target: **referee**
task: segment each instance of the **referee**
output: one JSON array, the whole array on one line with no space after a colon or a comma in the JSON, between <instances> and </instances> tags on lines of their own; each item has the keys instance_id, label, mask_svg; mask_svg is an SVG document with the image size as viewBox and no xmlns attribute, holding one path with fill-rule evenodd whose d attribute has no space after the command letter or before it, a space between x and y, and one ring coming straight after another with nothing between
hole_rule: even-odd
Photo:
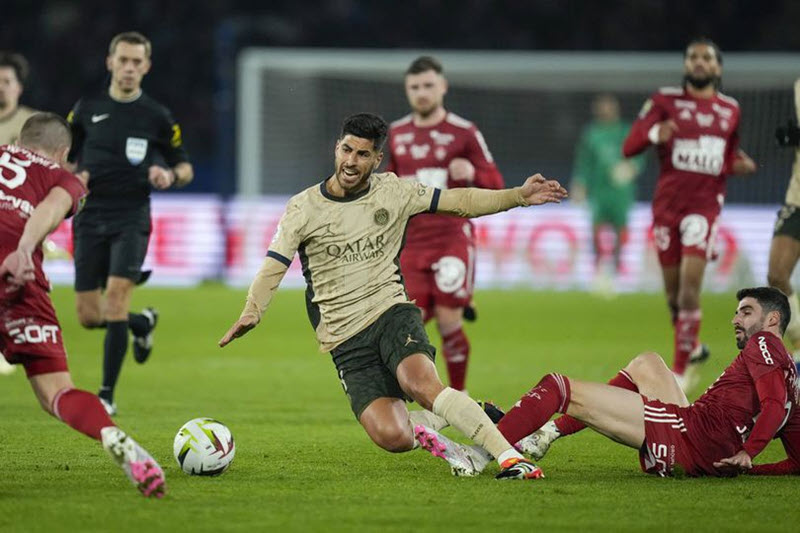
<instances>
[{"instance_id":1,"label":"referee","mask_svg":"<svg viewBox=\"0 0 800 533\"><path fill-rule=\"evenodd\" d=\"M84 209L73 221L76 304L79 321L85 328L105 328L103 379L99 396L110 416L116 414L114 392L128 344L128 329L132 331L134 357L139 364L146 361L152 349L152 336L158 317L156 309L146 308L140 313L128 313L133 288L146 280L149 273L140 270L146 254L151 227L149 198L151 187L159 190L185 186L193 179L193 170L182 142L180 127L165 107L142 92L141 83L151 66L151 42L139 32L124 32L111 39L106 64L111 80L108 90L79 99L67 117L72 127L73 143L70 158L82 172L87 170L89 194Z\"/></svg>"}]
</instances>

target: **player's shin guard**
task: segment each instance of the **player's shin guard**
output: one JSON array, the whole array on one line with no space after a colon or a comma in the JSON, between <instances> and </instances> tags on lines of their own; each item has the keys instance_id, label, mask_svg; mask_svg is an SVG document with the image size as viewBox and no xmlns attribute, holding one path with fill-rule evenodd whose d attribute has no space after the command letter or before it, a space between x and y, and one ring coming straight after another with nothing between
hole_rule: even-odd
<instances>
[{"instance_id":1,"label":"player's shin guard","mask_svg":"<svg viewBox=\"0 0 800 533\"><path fill-rule=\"evenodd\" d=\"M676 374L680 375L684 374L692 352L698 343L698 338L701 322L702 314L700 310L683 310L679 311L675 329L675 353L674 357L673 370Z\"/></svg>"},{"instance_id":2,"label":"player's shin guard","mask_svg":"<svg viewBox=\"0 0 800 533\"><path fill-rule=\"evenodd\" d=\"M101 430L106 427L114 425L97 396L85 391L77 389L63 389L57 393L52 403L51 410L55 416L74 429L96 440L101 440Z\"/></svg>"},{"instance_id":3,"label":"player's shin guard","mask_svg":"<svg viewBox=\"0 0 800 533\"><path fill-rule=\"evenodd\" d=\"M432 410L435 414L445 419L452 426L486 450L495 458L505 457L509 452L520 457L491 421L479 405L465 394L448 386L435 398Z\"/></svg>"},{"instance_id":4,"label":"player's shin guard","mask_svg":"<svg viewBox=\"0 0 800 533\"><path fill-rule=\"evenodd\" d=\"M466 374L470 350L470 344L463 330L460 326L458 329L443 336L443 353L446 363L450 387L457 390L464 390Z\"/></svg>"},{"instance_id":5,"label":"player's shin guard","mask_svg":"<svg viewBox=\"0 0 800 533\"><path fill-rule=\"evenodd\" d=\"M568 415L563 415L555 420L554 423L559 432L560 436L564 436L573 434L585 428L585 424L574 418ZM638 392L638 387L633 381L629 374L625 370L621 370L617 375L608 382L609 385L634 392Z\"/></svg>"},{"instance_id":6,"label":"player's shin guard","mask_svg":"<svg viewBox=\"0 0 800 533\"><path fill-rule=\"evenodd\" d=\"M570 398L570 384L567 378L559 374L552 373L543 377L540 382L521 398L517 403L503 418L497 426L504 437L510 442L516 443L542 426L557 412L566 413Z\"/></svg>"},{"instance_id":7,"label":"player's shin guard","mask_svg":"<svg viewBox=\"0 0 800 533\"><path fill-rule=\"evenodd\" d=\"M122 321L111 321L107 322L104 346L103 379L100 396L109 402L113 402L113 397L114 389L121 371L122 364L128 347L129 336L128 329L128 320Z\"/></svg>"},{"instance_id":8,"label":"player's shin guard","mask_svg":"<svg viewBox=\"0 0 800 533\"><path fill-rule=\"evenodd\" d=\"M419 425L425 426L435 431L439 431L445 428L449 425L446 419L426 410L409 411L409 420L412 428L413 428Z\"/></svg>"}]
</instances>

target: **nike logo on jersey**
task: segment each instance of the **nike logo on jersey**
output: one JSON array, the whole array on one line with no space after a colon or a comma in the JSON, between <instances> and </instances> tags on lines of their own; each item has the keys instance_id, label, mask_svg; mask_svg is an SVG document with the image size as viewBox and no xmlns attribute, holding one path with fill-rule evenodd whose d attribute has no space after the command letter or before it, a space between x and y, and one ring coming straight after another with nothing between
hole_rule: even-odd
<instances>
[{"instance_id":1,"label":"nike logo on jersey","mask_svg":"<svg viewBox=\"0 0 800 533\"><path fill-rule=\"evenodd\" d=\"M105 114L101 114L93 115L91 117L91 122L93 123L97 123L106 119L109 118L110 114L108 113L103 113Z\"/></svg>"}]
</instances>

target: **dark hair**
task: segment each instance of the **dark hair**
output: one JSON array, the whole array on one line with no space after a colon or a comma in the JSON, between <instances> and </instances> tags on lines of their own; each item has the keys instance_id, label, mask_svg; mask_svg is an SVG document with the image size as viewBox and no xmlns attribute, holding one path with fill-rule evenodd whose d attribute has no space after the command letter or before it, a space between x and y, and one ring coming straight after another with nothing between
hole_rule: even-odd
<instances>
[{"instance_id":1,"label":"dark hair","mask_svg":"<svg viewBox=\"0 0 800 533\"><path fill-rule=\"evenodd\" d=\"M0 51L0 67L10 67L14 69L17 78L20 84L24 85L27 79L29 72L29 66L27 60L20 54L7 51Z\"/></svg>"},{"instance_id":2,"label":"dark hair","mask_svg":"<svg viewBox=\"0 0 800 533\"><path fill-rule=\"evenodd\" d=\"M36 113L29 117L23 125L19 135L18 144L27 148L39 148L51 153L55 152L71 145L72 136L70 127L66 120L57 114L48 112Z\"/></svg>"},{"instance_id":3,"label":"dark hair","mask_svg":"<svg viewBox=\"0 0 800 533\"><path fill-rule=\"evenodd\" d=\"M709 38L702 36L690 40L685 49L684 58L688 53L689 48L695 45L705 45L710 47L713 49L718 63L721 65L723 64L723 60L720 48L714 41Z\"/></svg>"},{"instance_id":4,"label":"dark hair","mask_svg":"<svg viewBox=\"0 0 800 533\"><path fill-rule=\"evenodd\" d=\"M388 133L388 125L384 119L377 115L369 113L359 113L346 117L343 123L340 138L349 134L361 138L372 140L375 150L380 151L382 148Z\"/></svg>"},{"instance_id":5,"label":"dark hair","mask_svg":"<svg viewBox=\"0 0 800 533\"><path fill-rule=\"evenodd\" d=\"M783 292L776 288L770 287L759 287L755 288L746 288L739 290L736 294L737 302L748 297L754 298L761 306L765 313L776 311L780 314L780 332L782 336L791 320L791 313L788 298Z\"/></svg>"},{"instance_id":6,"label":"dark hair","mask_svg":"<svg viewBox=\"0 0 800 533\"><path fill-rule=\"evenodd\" d=\"M108 55L113 55L115 51L116 47L119 42L124 42L136 45L144 45L146 57L150 58L152 49L150 41L141 33L133 31L128 31L116 35L112 39L109 45Z\"/></svg>"},{"instance_id":7,"label":"dark hair","mask_svg":"<svg viewBox=\"0 0 800 533\"><path fill-rule=\"evenodd\" d=\"M431 70L432 70L439 74L443 74L443 68L441 62L433 56L420 56L413 61L406 70L406 75L417 74Z\"/></svg>"}]
</instances>

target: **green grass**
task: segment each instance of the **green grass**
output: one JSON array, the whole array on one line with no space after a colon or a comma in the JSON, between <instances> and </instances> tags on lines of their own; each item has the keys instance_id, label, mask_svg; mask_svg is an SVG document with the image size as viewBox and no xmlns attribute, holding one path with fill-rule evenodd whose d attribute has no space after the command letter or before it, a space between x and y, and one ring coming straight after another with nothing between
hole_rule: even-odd
<instances>
[{"instance_id":1,"label":"green grass","mask_svg":"<svg viewBox=\"0 0 800 533\"><path fill-rule=\"evenodd\" d=\"M208 285L194 290L139 290L133 305L155 304L162 314L151 362L142 367L127 359L117 393L118 423L136 436L166 468L169 493L163 501L141 499L97 444L48 417L38 408L22 372L0 380L0 531L303 531L312 530L431 531L534 531L543 528L633 530L790 530L797 526L799 489L798 478L658 479L640 473L636 453L588 431L558 442L541 464L548 478L535 482L495 482L492 473L473 479L452 478L445 464L422 452L392 455L375 447L353 418L328 355L318 353L299 290L279 293L260 328L221 351L215 344L240 311L245 291ZM480 320L467 328L474 349L468 382L471 395L510 405L545 373L555 371L586 379L605 381L639 351L652 350L671 354L670 328L662 295L628 295L609 301L574 293L485 292L478 294ZM172 456L172 438L182 423L196 416L212 416L226 423L236 436L237 454L231 469L219 478L196 478L182 474ZM76 321L71 290L60 288L53 295L62 323L75 384L95 392L100 380L102 332L81 330ZM703 386L711 382L735 354L730 318L736 304L732 295L705 295L702 338L712 347L712 358L703 371ZM777 460L784 452L774 441L758 461Z\"/></svg>"}]
</instances>

